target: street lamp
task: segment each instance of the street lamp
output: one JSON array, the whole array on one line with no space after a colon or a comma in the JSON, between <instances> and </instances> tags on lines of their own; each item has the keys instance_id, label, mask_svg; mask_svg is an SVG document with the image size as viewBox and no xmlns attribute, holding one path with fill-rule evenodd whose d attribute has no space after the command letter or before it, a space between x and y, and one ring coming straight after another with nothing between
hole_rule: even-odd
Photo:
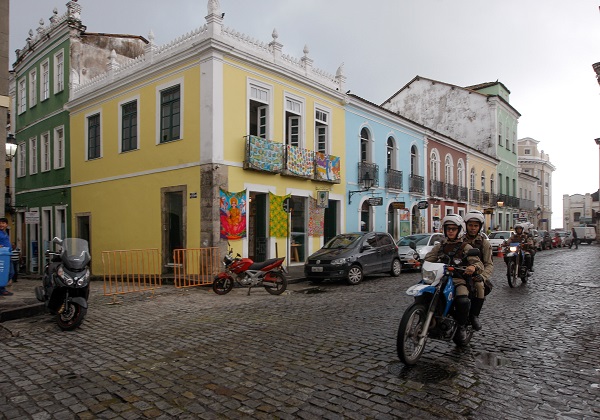
<instances>
[{"instance_id":1,"label":"street lamp","mask_svg":"<svg viewBox=\"0 0 600 420\"><path fill-rule=\"evenodd\" d=\"M11 161L14 157L16 153L18 146L15 141L15 136L11 133L9 133L6 140L6 159L7 161Z\"/></svg>"},{"instance_id":2,"label":"street lamp","mask_svg":"<svg viewBox=\"0 0 600 420\"><path fill-rule=\"evenodd\" d=\"M374 183L374 179L371 176L369 172L365 172L365 173L362 179L363 187L361 190L351 191L348 192L349 196L349 204L351 204L351 198L354 194L358 193L365 192L371 189Z\"/></svg>"}]
</instances>

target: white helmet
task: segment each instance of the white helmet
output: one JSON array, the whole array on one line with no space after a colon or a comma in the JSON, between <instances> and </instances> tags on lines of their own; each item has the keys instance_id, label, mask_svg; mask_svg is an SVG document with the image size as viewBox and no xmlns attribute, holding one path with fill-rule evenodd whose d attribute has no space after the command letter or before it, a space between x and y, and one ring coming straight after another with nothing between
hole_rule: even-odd
<instances>
[{"instance_id":1,"label":"white helmet","mask_svg":"<svg viewBox=\"0 0 600 420\"><path fill-rule=\"evenodd\" d=\"M448 214L443 218L441 223L444 233L445 236L447 236L445 227L448 225L455 225L459 227L458 233L457 237L466 231L465 224L462 217L460 215L454 214Z\"/></svg>"},{"instance_id":2,"label":"white helmet","mask_svg":"<svg viewBox=\"0 0 600 420\"><path fill-rule=\"evenodd\" d=\"M516 223L514 227L515 233L518 227L522 229L522 233L527 233L528 229L529 230L527 226L523 223Z\"/></svg>"},{"instance_id":3,"label":"white helmet","mask_svg":"<svg viewBox=\"0 0 600 420\"><path fill-rule=\"evenodd\" d=\"M465 215L464 220L465 224L469 222L470 221L476 221L480 223L480 227L479 232L483 230L484 230L485 221L485 217L484 216L480 211L476 210L471 210Z\"/></svg>"}]
</instances>

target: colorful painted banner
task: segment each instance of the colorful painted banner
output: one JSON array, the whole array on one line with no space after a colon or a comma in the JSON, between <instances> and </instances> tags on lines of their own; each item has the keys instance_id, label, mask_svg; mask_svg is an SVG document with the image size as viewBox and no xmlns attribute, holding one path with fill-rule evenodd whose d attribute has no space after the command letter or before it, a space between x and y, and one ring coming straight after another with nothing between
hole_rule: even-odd
<instances>
[{"instance_id":1,"label":"colorful painted banner","mask_svg":"<svg viewBox=\"0 0 600 420\"><path fill-rule=\"evenodd\" d=\"M292 174L299 176L312 178L314 171L314 162L313 151L294 146L286 145L287 153L286 170Z\"/></svg>"},{"instance_id":2,"label":"colorful painted banner","mask_svg":"<svg viewBox=\"0 0 600 420\"><path fill-rule=\"evenodd\" d=\"M309 236L322 236L324 233L324 217L325 207L319 207L317 199L310 197L308 198L309 210L308 233Z\"/></svg>"},{"instance_id":3,"label":"colorful painted banner","mask_svg":"<svg viewBox=\"0 0 600 420\"><path fill-rule=\"evenodd\" d=\"M220 189L220 236L222 239L233 240L241 239L246 237L246 190L236 193L230 192Z\"/></svg>"},{"instance_id":4,"label":"colorful painted banner","mask_svg":"<svg viewBox=\"0 0 600 420\"><path fill-rule=\"evenodd\" d=\"M283 165L283 144L266 140L255 136L249 136L247 140L246 149L246 157L245 167L248 168L277 173L281 172Z\"/></svg>"},{"instance_id":5,"label":"colorful painted banner","mask_svg":"<svg viewBox=\"0 0 600 420\"><path fill-rule=\"evenodd\" d=\"M269 235L273 237L288 237L288 214L283 209L283 200L291 195L279 196L269 192Z\"/></svg>"},{"instance_id":6,"label":"colorful painted banner","mask_svg":"<svg viewBox=\"0 0 600 420\"><path fill-rule=\"evenodd\" d=\"M340 159L338 156L328 155L324 153L319 152L315 152L315 164L316 174L315 179L325 181L335 182L339 182L341 178L340 175Z\"/></svg>"}]
</instances>

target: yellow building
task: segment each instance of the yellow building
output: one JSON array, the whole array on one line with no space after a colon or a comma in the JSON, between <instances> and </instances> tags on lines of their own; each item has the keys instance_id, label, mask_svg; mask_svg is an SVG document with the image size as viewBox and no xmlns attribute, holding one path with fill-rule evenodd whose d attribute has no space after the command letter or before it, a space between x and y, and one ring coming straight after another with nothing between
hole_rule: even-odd
<instances>
[{"instance_id":1,"label":"yellow building","mask_svg":"<svg viewBox=\"0 0 600 420\"><path fill-rule=\"evenodd\" d=\"M257 260L285 256L299 264L327 238L339 232L343 222L343 174L339 167L344 159L344 76L341 67L334 77L314 68L306 47L302 59L295 59L283 54L275 32L268 46L225 28L218 2L209 2L206 24L189 34L161 47L154 45L151 34L144 55L128 63L118 63L112 56L106 73L81 86L74 86L69 104L71 131L70 145L73 235L89 239L92 252L92 272L102 274L101 252L109 250L159 248L162 256L161 266L166 270L173 262L173 249L184 248L219 247L224 252L228 241L223 235L223 216L245 231L225 232L234 251ZM281 200L288 195L292 198L289 228L281 231ZM232 199L226 194L241 193Z\"/></svg>"},{"instance_id":2,"label":"yellow building","mask_svg":"<svg viewBox=\"0 0 600 420\"><path fill-rule=\"evenodd\" d=\"M469 182L469 205L471 209L482 211L485 215L485 227L493 229L498 224L497 201L497 187L496 183L498 159L492 157L480 152L471 149L467 160L467 170Z\"/></svg>"}]
</instances>

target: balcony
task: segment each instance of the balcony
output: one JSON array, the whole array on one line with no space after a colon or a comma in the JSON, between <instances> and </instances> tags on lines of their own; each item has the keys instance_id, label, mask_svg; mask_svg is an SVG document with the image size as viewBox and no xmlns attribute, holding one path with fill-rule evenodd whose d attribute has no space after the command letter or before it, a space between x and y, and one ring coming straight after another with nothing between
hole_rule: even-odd
<instances>
[{"instance_id":1,"label":"balcony","mask_svg":"<svg viewBox=\"0 0 600 420\"><path fill-rule=\"evenodd\" d=\"M254 136L246 136L244 168L273 174L277 174L333 183L341 183L340 173L341 161L339 157L318 152L264 139Z\"/></svg>"},{"instance_id":2,"label":"balcony","mask_svg":"<svg viewBox=\"0 0 600 420\"><path fill-rule=\"evenodd\" d=\"M430 195L436 197L444 197L445 194L444 189L444 184L442 181L432 180L430 182Z\"/></svg>"},{"instance_id":3,"label":"balcony","mask_svg":"<svg viewBox=\"0 0 600 420\"><path fill-rule=\"evenodd\" d=\"M385 175L385 185L386 189L391 189L402 190L402 186L403 176L402 171L398 171L393 169L387 168Z\"/></svg>"},{"instance_id":4,"label":"balcony","mask_svg":"<svg viewBox=\"0 0 600 420\"><path fill-rule=\"evenodd\" d=\"M358 162L358 178L357 182L362 185L367 178L373 181L371 187L379 187L379 167L377 164L365 162Z\"/></svg>"},{"instance_id":5,"label":"balcony","mask_svg":"<svg viewBox=\"0 0 600 420\"><path fill-rule=\"evenodd\" d=\"M411 192L423 194L424 192L424 177L418 175L412 174L409 177L409 192Z\"/></svg>"}]
</instances>

